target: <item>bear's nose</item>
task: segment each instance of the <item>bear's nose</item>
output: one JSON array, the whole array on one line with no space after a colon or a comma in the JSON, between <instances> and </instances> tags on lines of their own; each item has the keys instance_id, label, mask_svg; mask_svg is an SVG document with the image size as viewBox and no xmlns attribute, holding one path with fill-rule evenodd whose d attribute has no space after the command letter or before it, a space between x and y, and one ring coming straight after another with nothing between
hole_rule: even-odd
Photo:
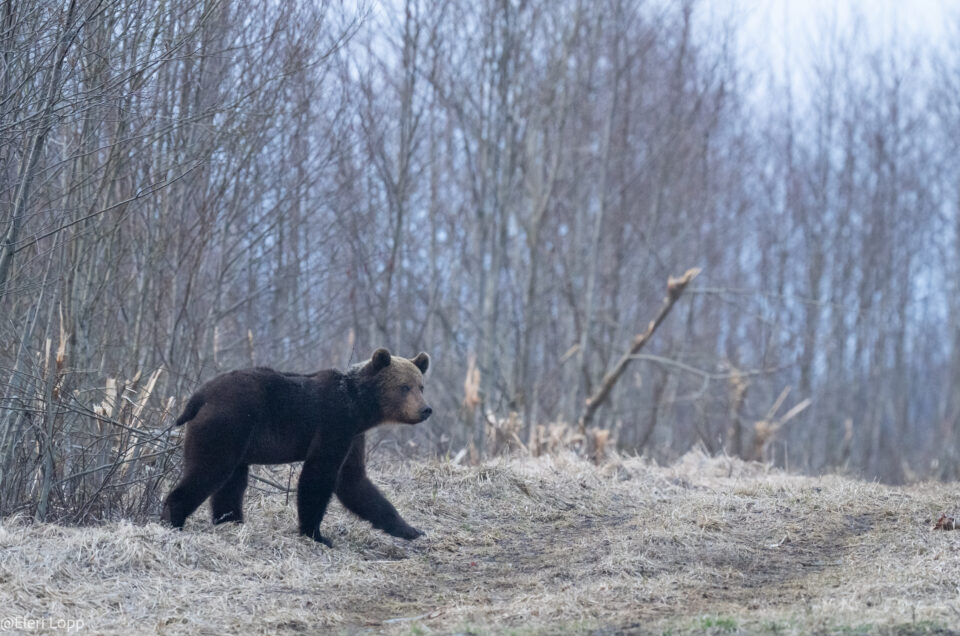
<instances>
[{"instance_id":1,"label":"bear's nose","mask_svg":"<svg viewBox=\"0 0 960 636\"><path fill-rule=\"evenodd\" d=\"M427 419L432 413L432 408L428 406L421 410L421 421Z\"/></svg>"}]
</instances>

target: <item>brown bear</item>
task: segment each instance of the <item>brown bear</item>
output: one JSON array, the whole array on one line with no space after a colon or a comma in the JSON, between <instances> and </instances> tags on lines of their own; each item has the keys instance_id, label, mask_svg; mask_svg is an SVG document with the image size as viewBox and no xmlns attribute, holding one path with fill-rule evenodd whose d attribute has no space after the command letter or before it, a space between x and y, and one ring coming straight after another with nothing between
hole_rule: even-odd
<instances>
[{"instance_id":1,"label":"brown bear","mask_svg":"<svg viewBox=\"0 0 960 636\"><path fill-rule=\"evenodd\" d=\"M382 347L367 361L342 372L331 368L311 374L282 373L263 367L228 372L205 383L189 400L176 425L185 424L183 477L165 500L161 519L180 529L189 515L210 495L213 523L242 522L242 503L250 465L304 462L296 491L300 533L330 546L318 527L334 492L346 508L388 534L410 540L423 534L407 523L367 477L365 469L365 431L386 421L413 424L426 420L432 413L423 396L423 375L429 367L430 357L422 352L412 359L393 356Z\"/></svg>"}]
</instances>

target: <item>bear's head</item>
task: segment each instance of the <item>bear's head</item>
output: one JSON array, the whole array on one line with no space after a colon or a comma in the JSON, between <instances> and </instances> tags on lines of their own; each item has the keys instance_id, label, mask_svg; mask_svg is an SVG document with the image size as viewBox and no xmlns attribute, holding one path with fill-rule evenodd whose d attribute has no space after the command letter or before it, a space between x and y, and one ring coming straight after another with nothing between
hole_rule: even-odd
<instances>
[{"instance_id":1,"label":"bear's head","mask_svg":"<svg viewBox=\"0 0 960 636\"><path fill-rule=\"evenodd\" d=\"M379 348L374 353L370 360L361 365L360 374L366 377L373 388L383 421L414 424L424 421L432 414L432 409L426 402L423 395L424 385L423 374L428 370L430 362L428 354L422 352L412 359L394 356L385 348Z\"/></svg>"}]
</instances>

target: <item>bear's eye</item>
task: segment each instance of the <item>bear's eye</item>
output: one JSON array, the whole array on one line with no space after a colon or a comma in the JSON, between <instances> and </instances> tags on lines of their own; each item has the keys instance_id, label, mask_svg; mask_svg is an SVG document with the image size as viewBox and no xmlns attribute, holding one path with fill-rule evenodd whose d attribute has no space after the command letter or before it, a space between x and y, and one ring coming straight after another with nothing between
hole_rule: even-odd
<instances>
[{"instance_id":1,"label":"bear's eye","mask_svg":"<svg viewBox=\"0 0 960 636\"><path fill-rule=\"evenodd\" d=\"M424 390L424 386L422 385L421 384L419 388L422 393Z\"/></svg>"},{"instance_id":2,"label":"bear's eye","mask_svg":"<svg viewBox=\"0 0 960 636\"><path fill-rule=\"evenodd\" d=\"M402 393L408 393L411 389L412 388L408 385L401 385L400 389Z\"/></svg>"}]
</instances>

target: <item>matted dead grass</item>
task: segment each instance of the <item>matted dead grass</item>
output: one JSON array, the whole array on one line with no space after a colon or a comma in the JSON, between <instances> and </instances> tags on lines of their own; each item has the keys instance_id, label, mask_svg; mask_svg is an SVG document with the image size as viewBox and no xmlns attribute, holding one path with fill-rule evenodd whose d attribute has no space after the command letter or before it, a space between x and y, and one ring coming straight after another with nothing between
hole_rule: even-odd
<instances>
[{"instance_id":1,"label":"matted dead grass","mask_svg":"<svg viewBox=\"0 0 960 636\"><path fill-rule=\"evenodd\" d=\"M155 524L74 528L6 520L0 528L0 617L82 621L85 630L103 634L174 633L555 633L585 632L948 633L960 623L960 532L935 532L930 526L941 511L960 512L960 487L935 483L898 489L839 477L798 477L744 462L691 453L672 467L657 467L638 459L616 460L600 468L571 456L505 459L470 468L444 463L401 463L377 465L374 476L409 521L429 534L411 544L379 533L333 504L324 528L336 545L330 550L296 535L295 506L281 494L249 493L246 525L209 526L205 508L179 533Z\"/></svg>"}]
</instances>

